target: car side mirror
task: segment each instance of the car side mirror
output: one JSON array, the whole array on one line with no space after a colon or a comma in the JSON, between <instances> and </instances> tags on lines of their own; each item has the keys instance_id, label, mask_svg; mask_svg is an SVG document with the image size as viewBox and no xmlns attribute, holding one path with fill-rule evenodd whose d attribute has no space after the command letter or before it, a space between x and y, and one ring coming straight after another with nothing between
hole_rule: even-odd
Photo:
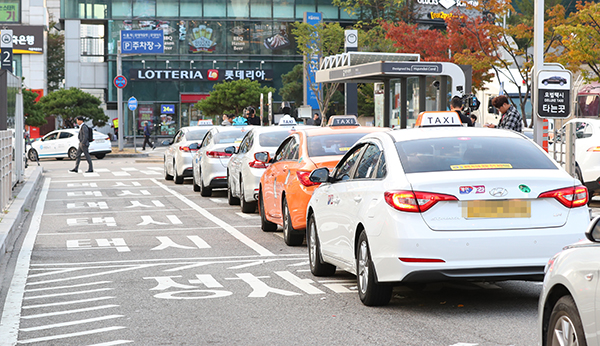
<instances>
[{"instance_id":1,"label":"car side mirror","mask_svg":"<svg viewBox=\"0 0 600 346\"><path fill-rule=\"evenodd\" d=\"M161 144L167 146L171 145L171 144L170 140L165 140L161 142Z\"/></svg>"},{"instance_id":2,"label":"car side mirror","mask_svg":"<svg viewBox=\"0 0 600 346\"><path fill-rule=\"evenodd\" d=\"M235 154L236 152L236 147L234 146L229 146L224 149L224 152L228 154Z\"/></svg>"},{"instance_id":3,"label":"car side mirror","mask_svg":"<svg viewBox=\"0 0 600 346\"><path fill-rule=\"evenodd\" d=\"M585 234L588 239L593 242L600 242L600 217L596 217L590 224Z\"/></svg>"},{"instance_id":4,"label":"car side mirror","mask_svg":"<svg viewBox=\"0 0 600 346\"><path fill-rule=\"evenodd\" d=\"M200 146L198 143L193 143L189 145L189 149L192 150L198 150Z\"/></svg>"},{"instance_id":5,"label":"car side mirror","mask_svg":"<svg viewBox=\"0 0 600 346\"><path fill-rule=\"evenodd\" d=\"M270 156L271 155L267 152L258 152L254 154L254 159L257 161L265 163L269 163L271 159Z\"/></svg>"},{"instance_id":6,"label":"car side mirror","mask_svg":"<svg viewBox=\"0 0 600 346\"><path fill-rule=\"evenodd\" d=\"M325 167L321 168L320 168L313 170L309 176L309 180L314 183L325 183L329 181L329 169Z\"/></svg>"}]
</instances>

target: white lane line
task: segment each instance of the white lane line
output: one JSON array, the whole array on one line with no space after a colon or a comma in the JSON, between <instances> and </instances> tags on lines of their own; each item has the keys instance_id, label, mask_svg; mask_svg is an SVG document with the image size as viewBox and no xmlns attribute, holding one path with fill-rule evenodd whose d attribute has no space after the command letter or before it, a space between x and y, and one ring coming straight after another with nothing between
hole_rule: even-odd
<instances>
[{"instance_id":1,"label":"white lane line","mask_svg":"<svg viewBox=\"0 0 600 346\"><path fill-rule=\"evenodd\" d=\"M52 303L40 304L23 306L23 309L32 309L46 307L58 306L74 304L83 303L93 302L103 300L109 299L113 299L116 297L109 296L105 296L103 297L99 297L87 299L78 300L61 302Z\"/></svg>"},{"instance_id":2,"label":"white lane line","mask_svg":"<svg viewBox=\"0 0 600 346\"><path fill-rule=\"evenodd\" d=\"M112 281L100 281L96 282L86 283L81 284L62 286L49 287L33 289L27 289L26 292L34 292L51 290L58 289L73 288L89 286L103 284L112 283Z\"/></svg>"},{"instance_id":3,"label":"white lane line","mask_svg":"<svg viewBox=\"0 0 600 346\"><path fill-rule=\"evenodd\" d=\"M128 340L114 340L116 341L104 342L106 343L101 343L90 345L88 346L109 346L120 345L128 343L132 343L134 341Z\"/></svg>"},{"instance_id":4,"label":"white lane line","mask_svg":"<svg viewBox=\"0 0 600 346\"><path fill-rule=\"evenodd\" d=\"M107 316L103 316L96 318L92 318L80 320L72 321L61 323L52 324L26 328L21 328L20 331L24 332L44 330L49 329L63 327L95 322L122 317L124 315L109 315Z\"/></svg>"},{"instance_id":5,"label":"white lane line","mask_svg":"<svg viewBox=\"0 0 600 346\"><path fill-rule=\"evenodd\" d=\"M51 178L46 178L40 193L30 225L18 255L14 272L6 298L2 315L0 322L0 335L3 335L0 339L0 345L14 345L17 343L19 326L21 315L21 309L31 257L37 234L40 228L45 203L48 194Z\"/></svg>"},{"instance_id":6,"label":"white lane line","mask_svg":"<svg viewBox=\"0 0 600 346\"><path fill-rule=\"evenodd\" d=\"M75 295L92 293L106 291L113 290L113 288L100 288L102 289L98 289L83 291L70 292L51 294L45 295L29 296L24 298L24 300L38 299L43 298L41 299L47 298L64 296Z\"/></svg>"},{"instance_id":7,"label":"white lane line","mask_svg":"<svg viewBox=\"0 0 600 346\"><path fill-rule=\"evenodd\" d=\"M115 327L110 327L74 333L56 335L45 337L30 339L19 341L20 344L34 343L53 340L62 339L80 336L108 332L126 328L127 327L121 326L113 326Z\"/></svg>"},{"instance_id":8,"label":"white lane line","mask_svg":"<svg viewBox=\"0 0 600 346\"><path fill-rule=\"evenodd\" d=\"M23 316L20 318L24 319L27 319L42 318L54 316L65 315L82 312L92 311L110 308L118 307L121 305L104 305L102 306L98 306L71 310L57 311L57 312L37 314L27 316Z\"/></svg>"},{"instance_id":9,"label":"white lane line","mask_svg":"<svg viewBox=\"0 0 600 346\"><path fill-rule=\"evenodd\" d=\"M235 228L204 209L193 202L184 196L173 190L155 179L152 179L153 182L167 191L198 212L206 218L219 226L220 226L234 237L255 251L262 256L276 256L272 252L260 245L239 231Z\"/></svg>"}]
</instances>

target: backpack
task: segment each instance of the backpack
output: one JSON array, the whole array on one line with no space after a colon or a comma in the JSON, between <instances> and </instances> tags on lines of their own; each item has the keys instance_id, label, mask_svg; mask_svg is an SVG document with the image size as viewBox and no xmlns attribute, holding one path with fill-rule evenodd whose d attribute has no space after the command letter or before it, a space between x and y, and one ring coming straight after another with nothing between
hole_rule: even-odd
<instances>
[{"instance_id":1,"label":"backpack","mask_svg":"<svg viewBox=\"0 0 600 346\"><path fill-rule=\"evenodd\" d=\"M91 127L87 127L88 129L88 141L90 142L94 141L93 133L93 129Z\"/></svg>"}]
</instances>

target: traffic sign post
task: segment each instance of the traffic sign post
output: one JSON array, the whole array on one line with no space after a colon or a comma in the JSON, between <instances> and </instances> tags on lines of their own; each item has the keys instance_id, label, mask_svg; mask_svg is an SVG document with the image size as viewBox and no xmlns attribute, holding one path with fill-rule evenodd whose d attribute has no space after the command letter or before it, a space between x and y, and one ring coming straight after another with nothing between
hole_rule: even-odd
<instances>
[{"instance_id":1,"label":"traffic sign post","mask_svg":"<svg viewBox=\"0 0 600 346\"><path fill-rule=\"evenodd\" d=\"M13 59L13 30L6 30L2 29L4 30L0 30L0 44L1 54L0 52L1 59L0 68L4 70L8 70L13 73L12 65Z\"/></svg>"},{"instance_id":2,"label":"traffic sign post","mask_svg":"<svg viewBox=\"0 0 600 346\"><path fill-rule=\"evenodd\" d=\"M571 113L570 109L571 99L570 91L572 84L572 73L568 70L540 70L536 79L537 85L537 113L540 118L560 118L562 119L570 117Z\"/></svg>"}]
</instances>

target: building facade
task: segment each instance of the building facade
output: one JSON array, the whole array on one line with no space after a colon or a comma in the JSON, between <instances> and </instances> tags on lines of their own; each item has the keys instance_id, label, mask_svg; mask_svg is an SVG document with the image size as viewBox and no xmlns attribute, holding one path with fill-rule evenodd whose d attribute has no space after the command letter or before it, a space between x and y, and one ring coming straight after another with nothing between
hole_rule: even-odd
<instances>
[{"instance_id":1,"label":"building facade","mask_svg":"<svg viewBox=\"0 0 600 346\"><path fill-rule=\"evenodd\" d=\"M122 56L122 73L127 79L127 84L123 89L124 128L126 136L141 133L144 121L152 121L158 135L171 136L179 127L195 124L201 116L193 107L196 102L208 96L214 84L224 80L249 79L260 81L264 85L279 89L282 85L281 76L303 61L291 32L291 23L303 20L304 12L322 12L324 21L334 21L351 24L354 18L331 4L331 0L101 0L61 0L61 17L65 30L65 87L77 87L102 97L107 106L107 113L111 119L117 117L117 89L112 83L117 74L117 51L121 30L162 30L164 35L164 54L152 55ZM138 100L138 108L133 112L128 109L126 102L132 96Z\"/></svg>"}]
</instances>

